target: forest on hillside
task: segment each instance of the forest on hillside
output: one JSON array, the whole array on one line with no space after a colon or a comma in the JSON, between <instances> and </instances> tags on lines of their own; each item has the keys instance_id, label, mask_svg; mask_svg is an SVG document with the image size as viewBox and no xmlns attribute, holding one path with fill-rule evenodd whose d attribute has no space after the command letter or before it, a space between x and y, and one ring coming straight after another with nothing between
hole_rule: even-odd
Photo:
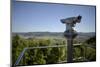
<instances>
[{"instance_id":1,"label":"forest on hillside","mask_svg":"<svg viewBox=\"0 0 100 67\"><path fill-rule=\"evenodd\" d=\"M67 47L64 47L66 46L67 42L66 41L65 39L58 39L60 38L56 39L58 38L54 39L56 38L52 39L46 38L45 39L37 38L26 39L19 36L20 35L16 35L12 37L12 65L14 65L20 54L24 49L24 48L28 47L32 47L47 46L53 46L57 45L57 46L61 45L66 45L64 46L62 47L54 47L50 48L52 47L46 48L30 49L25 52L23 57L18 65L30 65L45 64L49 64L62 63L66 63L67 61ZM74 55L73 61L76 62L91 61L95 61L96 59L96 37L94 36L90 38L85 41L78 46L74 46L73 50L74 49L73 55ZM74 43L78 43L76 39L74 42Z\"/></svg>"}]
</instances>

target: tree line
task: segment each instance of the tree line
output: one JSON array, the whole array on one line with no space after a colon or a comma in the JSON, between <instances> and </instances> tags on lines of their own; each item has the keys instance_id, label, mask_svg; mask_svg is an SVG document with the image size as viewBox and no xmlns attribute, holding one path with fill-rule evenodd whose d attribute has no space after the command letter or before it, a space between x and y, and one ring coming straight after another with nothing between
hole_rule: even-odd
<instances>
[{"instance_id":1,"label":"tree line","mask_svg":"<svg viewBox=\"0 0 100 67\"><path fill-rule=\"evenodd\" d=\"M54 47L52 48L45 48L31 49L27 50L24 55L22 59L19 64L20 65L26 65L41 64L50 64L57 63L61 62L62 64L62 62L67 60L67 47ZM23 50L24 48L28 47L32 47L47 46L62 45L66 45L66 41L62 39L41 39L35 38L27 39L23 38L18 35L14 36L12 38L12 63L13 65L16 61L18 57ZM78 58L83 56L84 53L85 55L85 58L91 61L96 59L96 52L95 48L88 47L89 48L85 49L87 47L85 46L83 45L85 44L89 44L86 42L90 41L88 40L83 43L82 44L80 47L74 47L74 53L73 51L74 58L76 58L78 62L79 61L84 60L82 59L77 59ZM83 51L81 51L81 47L83 50ZM85 53L84 50L85 52L87 49L87 52Z\"/></svg>"}]
</instances>

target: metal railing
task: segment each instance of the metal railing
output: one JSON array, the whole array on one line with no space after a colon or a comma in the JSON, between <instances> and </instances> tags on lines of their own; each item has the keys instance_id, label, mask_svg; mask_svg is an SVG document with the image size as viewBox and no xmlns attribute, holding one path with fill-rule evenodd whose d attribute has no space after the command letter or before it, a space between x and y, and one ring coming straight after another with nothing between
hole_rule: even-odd
<instances>
[{"instance_id":1,"label":"metal railing","mask_svg":"<svg viewBox=\"0 0 100 67\"><path fill-rule=\"evenodd\" d=\"M33 47L28 47L24 48L22 52L20 54L14 65L14 67L18 65L20 62L26 51L30 49L34 49L45 48L49 48L60 47L64 47L68 45L55 45L53 46L45 46Z\"/></svg>"},{"instance_id":2,"label":"metal railing","mask_svg":"<svg viewBox=\"0 0 100 67\"><path fill-rule=\"evenodd\" d=\"M44 48L42 49L46 48L50 48L59 47L67 47L67 45L54 45L52 46L45 46L33 47L27 47L23 49L23 50L18 57L14 65L14 67L18 65L19 65L19 64L23 57L26 51L30 49L37 49ZM74 47L80 46L82 44L74 44ZM94 46L84 45L87 47L96 47ZM86 59L84 58L84 60L88 60ZM64 61L64 62L68 62L66 61L68 60ZM72 59L75 60L77 59ZM85 53L83 54L85 55ZM81 58L80 56L79 58ZM60 63L59 61L58 63ZM84 57L85 57L86 56L84 56Z\"/></svg>"}]
</instances>

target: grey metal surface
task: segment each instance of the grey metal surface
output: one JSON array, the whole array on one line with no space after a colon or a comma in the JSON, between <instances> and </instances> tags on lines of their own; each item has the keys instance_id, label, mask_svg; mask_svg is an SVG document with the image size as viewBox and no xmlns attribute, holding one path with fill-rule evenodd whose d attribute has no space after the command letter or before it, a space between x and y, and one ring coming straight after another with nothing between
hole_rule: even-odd
<instances>
[{"instance_id":1,"label":"grey metal surface","mask_svg":"<svg viewBox=\"0 0 100 67\"><path fill-rule=\"evenodd\" d=\"M80 16L66 18L65 19L61 19L61 22L66 25L66 29L64 33L65 38L66 36L68 46L67 47L67 55L68 53L67 58L67 62L72 63L73 61L73 39L78 35L77 32L72 28L75 27L76 23L80 23L82 16L78 15Z\"/></svg>"},{"instance_id":2,"label":"grey metal surface","mask_svg":"<svg viewBox=\"0 0 100 67\"><path fill-rule=\"evenodd\" d=\"M14 65L14 66L18 65L24 54L27 49L28 48L24 48L24 49L20 54L17 60Z\"/></svg>"}]
</instances>

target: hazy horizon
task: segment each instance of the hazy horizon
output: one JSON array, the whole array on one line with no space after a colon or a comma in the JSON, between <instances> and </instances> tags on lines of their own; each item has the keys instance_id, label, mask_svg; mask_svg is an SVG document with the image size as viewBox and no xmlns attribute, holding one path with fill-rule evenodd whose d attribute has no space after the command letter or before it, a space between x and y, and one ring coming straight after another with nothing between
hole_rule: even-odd
<instances>
[{"instance_id":1,"label":"hazy horizon","mask_svg":"<svg viewBox=\"0 0 100 67\"><path fill-rule=\"evenodd\" d=\"M49 32L51 31L34 31L32 32L11 32L14 33L30 33L39 32L43 33L41 32ZM76 32L79 33L97 33L95 32ZM52 33L63 33L65 32L50 32Z\"/></svg>"}]
</instances>

